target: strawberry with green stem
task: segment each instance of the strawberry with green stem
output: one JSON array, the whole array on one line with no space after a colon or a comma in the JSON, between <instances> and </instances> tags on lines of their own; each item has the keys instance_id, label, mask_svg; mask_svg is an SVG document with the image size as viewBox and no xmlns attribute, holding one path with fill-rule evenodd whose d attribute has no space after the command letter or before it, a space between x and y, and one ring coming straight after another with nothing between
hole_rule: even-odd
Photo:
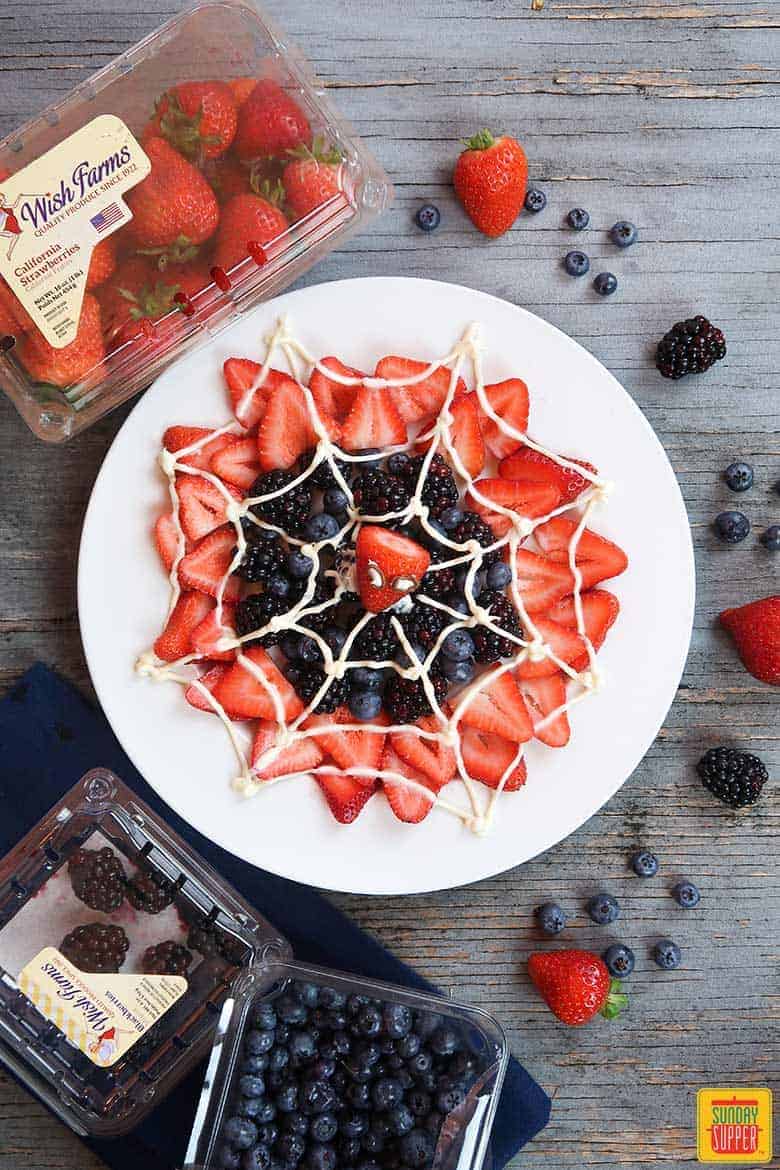
<instances>
[{"instance_id":1,"label":"strawberry with green stem","mask_svg":"<svg viewBox=\"0 0 780 1170\"><path fill-rule=\"evenodd\" d=\"M285 168L282 179L287 211L296 218L302 218L340 193L341 153L334 147L329 147L322 139L315 139L311 149L304 144L289 152L290 160Z\"/></svg>"},{"instance_id":2,"label":"strawberry with green stem","mask_svg":"<svg viewBox=\"0 0 780 1170\"><path fill-rule=\"evenodd\" d=\"M155 103L155 112L146 132L148 136L161 136L186 158L199 163L224 154L232 144L237 129L237 107L233 91L227 83L217 81L193 82L182 83L165 92Z\"/></svg>"},{"instance_id":3,"label":"strawberry with green stem","mask_svg":"<svg viewBox=\"0 0 780 1170\"><path fill-rule=\"evenodd\" d=\"M105 348L100 306L92 294L88 293L84 296L76 337L64 348L53 348L37 330L23 337L17 346L15 352L33 380L61 387L71 386L99 367L105 356Z\"/></svg>"},{"instance_id":4,"label":"strawberry with green stem","mask_svg":"<svg viewBox=\"0 0 780 1170\"><path fill-rule=\"evenodd\" d=\"M484 234L493 238L500 236L512 226L522 207L527 186L527 161L522 146L511 136L503 135L497 138L486 128L466 141L466 147L457 160L453 176L453 183L457 197L474 224Z\"/></svg>"},{"instance_id":5,"label":"strawberry with green stem","mask_svg":"<svg viewBox=\"0 0 780 1170\"><path fill-rule=\"evenodd\" d=\"M151 137L145 143L146 152L152 165L151 173L127 195L126 200L134 216L127 229L140 249L166 249L172 246L199 246L216 232L220 217L216 197L202 173L160 137Z\"/></svg>"},{"instance_id":6,"label":"strawberry with green stem","mask_svg":"<svg viewBox=\"0 0 780 1170\"><path fill-rule=\"evenodd\" d=\"M598 1013L609 1019L614 1019L628 1004L628 996L622 991L620 980L612 980L605 963L599 956L585 950L570 949L548 952L535 952L528 957L528 968L531 979L552 1012L564 1023L574 1026L585 1024Z\"/></svg>"},{"instance_id":7,"label":"strawberry with green stem","mask_svg":"<svg viewBox=\"0 0 780 1170\"><path fill-rule=\"evenodd\" d=\"M302 110L284 89L271 79L261 79L254 87L239 109L237 129L233 149L240 160L246 162L271 155L282 155L302 144L310 147L312 143L312 132L308 121Z\"/></svg>"},{"instance_id":8,"label":"strawberry with green stem","mask_svg":"<svg viewBox=\"0 0 780 1170\"><path fill-rule=\"evenodd\" d=\"M288 221L280 209L267 199L250 193L235 196L223 208L213 259L216 265L228 271L253 254L253 245L261 248L283 234L288 229Z\"/></svg>"}]
</instances>

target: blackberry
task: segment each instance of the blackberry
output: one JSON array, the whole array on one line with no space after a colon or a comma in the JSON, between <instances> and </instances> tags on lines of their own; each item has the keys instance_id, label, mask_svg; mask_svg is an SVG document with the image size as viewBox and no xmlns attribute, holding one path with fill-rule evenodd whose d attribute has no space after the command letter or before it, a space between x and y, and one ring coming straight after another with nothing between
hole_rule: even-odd
<instances>
[{"instance_id":1,"label":"blackberry","mask_svg":"<svg viewBox=\"0 0 780 1170\"><path fill-rule=\"evenodd\" d=\"M315 665L296 670L291 680L298 696L308 706L325 681L327 676L323 670ZM340 679L332 679L327 691L323 695L314 709L319 713L330 714L346 702L349 694L349 683L347 677Z\"/></svg>"},{"instance_id":2,"label":"blackberry","mask_svg":"<svg viewBox=\"0 0 780 1170\"><path fill-rule=\"evenodd\" d=\"M443 601L456 590L456 571L453 567L439 570L429 571L423 576L418 591L432 598ZM439 563L453 558L457 555L454 551L435 543L430 549L432 563Z\"/></svg>"},{"instance_id":3,"label":"blackberry","mask_svg":"<svg viewBox=\"0 0 780 1170\"><path fill-rule=\"evenodd\" d=\"M62 954L81 971L92 973L117 973L124 961L129 945L129 940L122 927L95 922L78 926L65 937L59 947Z\"/></svg>"},{"instance_id":4,"label":"blackberry","mask_svg":"<svg viewBox=\"0 0 780 1170\"><path fill-rule=\"evenodd\" d=\"M754 804L758 799L768 778L768 772L763 762L756 756L740 750L719 746L708 750L695 766L705 788L724 803L735 809Z\"/></svg>"},{"instance_id":5,"label":"blackberry","mask_svg":"<svg viewBox=\"0 0 780 1170\"><path fill-rule=\"evenodd\" d=\"M217 955L234 965L240 965L244 962L245 948L241 942L222 929L213 921L203 916L198 916L192 923L189 930L187 941L187 947L207 957Z\"/></svg>"},{"instance_id":6,"label":"blackberry","mask_svg":"<svg viewBox=\"0 0 780 1170\"><path fill-rule=\"evenodd\" d=\"M477 596L477 604L489 611L492 622L509 633L519 637L522 633L517 614L513 606L504 594L493 590L485 589ZM485 626L478 626L472 631L476 661L483 663L492 663L515 652L516 644Z\"/></svg>"},{"instance_id":7,"label":"blackberry","mask_svg":"<svg viewBox=\"0 0 780 1170\"><path fill-rule=\"evenodd\" d=\"M322 490L335 486L338 482L333 474L332 465L326 460L322 460L309 474L304 482ZM302 474L310 464L314 454L312 449L300 456L297 465L297 473ZM345 461L336 459L335 463L345 480L349 482L351 471L351 465Z\"/></svg>"},{"instance_id":8,"label":"blackberry","mask_svg":"<svg viewBox=\"0 0 780 1170\"><path fill-rule=\"evenodd\" d=\"M288 554L278 537L273 540L254 541L248 544L242 561L235 571L235 575L252 583L265 582L273 575L284 571L286 567Z\"/></svg>"},{"instance_id":9,"label":"blackberry","mask_svg":"<svg viewBox=\"0 0 780 1170\"><path fill-rule=\"evenodd\" d=\"M125 874L118 857L108 846L97 850L78 849L71 857L68 864L68 871L75 896L92 909L105 913L110 913L121 906L125 896Z\"/></svg>"},{"instance_id":10,"label":"blackberry","mask_svg":"<svg viewBox=\"0 0 780 1170\"><path fill-rule=\"evenodd\" d=\"M136 910L151 914L158 914L173 902L175 891L173 883L160 875L140 870L127 882L127 899Z\"/></svg>"},{"instance_id":11,"label":"blackberry","mask_svg":"<svg viewBox=\"0 0 780 1170\"><path fill-rule=\"evenodd\" d=\"M410 485L400 478L378 469L370 469L357 475L352 486L354 502L357 508L365 515L383 515L390 513L402 512L408 505L411 497Z\"/></svg>"},{"instance_id":12,"label":"blackberry","mask_svg":"<svg viewBox=\"0 0 780 1170\"><path fill-rule=\"evenodd\" d=\"M310 512L312 503L312 491L308 482L302 482L290 490L254 505L252 511L259 518L284 529L287 533L296 533L301 529ZM278 491L292 483L298 477L294 471L280 469L265 473L257 478L250 488L249 497L253 498L263 496Z\"/></svg>"},{"instance_id":13,"label":"blackberry","mask_svg":"<svg viewBox=\"0 0 780 1170\"><path fill-rule=\"evenodd\" d=\"M496 539L488 524L477 513L466 511L457 525L448 535L455 543L462 544L475 539L483 548L487 548L494 544ZM501 550L495 550L482 556L482 563L486 568L501 559Z\"/></svg>"},{"instance_id":14,"label":"blackberry","mask_svg":"<svg viewBox=\"0 0 780 1170\"><path fill-rule=\"evenodd\" d=\"M360 632L354 642L352 649L354 658L379 662L393 659L399 645L398 637L391 623L391 616L387 613L380 613L369 622Z\"/></svg>"},{"instance_id":15,"label":"blackberry","mask_svg":"<svg viewBox=\"0 0 780 1170\"><path fill-rule=\"evenodd\" d=\"M387 713L394 724L412 724L420 718L431 713L432 709L421 679L407 679L395 673L385 687L383 703ZM430 675L437 701L440 705L446 697L448 689L448 682L444 677L431 671Z\"/></svg>"},{"instance_id":16,"label":"blackberry","mask_svg":"<svg viewBox=\"0 0 780 1170\"><path fill-rule=\"evenodd\" d=\"M459 501L459 491L451 468L440 454L435 453L431 461L420 494L421 502L429 507L431 516L436 517ZM405 472L405 480L412 485L416 484L425 459L425 454L412 458Z\"/></svg>"},{"instance_id":17,"label":"blackberry","mask_svg":"<svg viewBox=\"0 0 780 1170\"><path fill-rule=\"evenodd\" d=\"M448 620L444 614L430 606L424 605L415 605L408 613L403 615L400 619L409 640L420 644L426 652L431 650Z\"/></svg>"},{"instance_id":18,"label":"blackberry","mask_svg":"<svg viewBox=\"0 0 780 1170\"><path fill-rule=\"evenodd\" d=\"M658 344L656 354L656 365L662 376L676 380L690 373L702 373L726 355L726 343L722 331L713 326L704 316L698 315L693 318L676 323L663 337Z\"/></svg>"},{"instance_id":19,"label":"blackberry","mask_svg":"<svg viewBox=\"0 0 780 1170\"><path fill-rule=\"evenodd\" d=\"M235 613L235 627L240 638L264 628L272 618L287 613L294 603L293 597L295 589L285 598L279 598L268 593L252 594L238 603ZM260 637L252 640L251 644L257 643L267 646L275 645L281 640L282 634L278 631L268 631Z\"/></svg>"},{"instance_id":20,"label":"blackberry","mask_svg":"<svg viewBox=\"0 0 780 1170\"><path fill-rule=\"evenodd\" d=\"M143 954L141 965L144 974L170 975L185 976L192 961L192 953L185 947L179 943L171 940L167 940L158 944L148 947Z\"/></svg>"}]
</instances>

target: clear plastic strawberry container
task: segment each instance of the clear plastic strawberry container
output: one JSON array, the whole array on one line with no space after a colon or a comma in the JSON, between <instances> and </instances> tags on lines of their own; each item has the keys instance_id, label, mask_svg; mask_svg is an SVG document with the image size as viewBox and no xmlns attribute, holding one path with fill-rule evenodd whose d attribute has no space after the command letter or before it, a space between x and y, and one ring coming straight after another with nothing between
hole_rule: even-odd
<instances>
[{"instance_id":1,"label":"clear plastic strawberry container","mask_svg":"<svg viewBox=\"0 0 780 1170\"><path fill-rule=\"evenodd\" d=\"M320 90L303 57L249 0L224 0L194 4L71 92L66 98L0 142L0 383L32 430L45 441L62 442L145 387L168 363L227 326L241 313L277 293L384 209L393 193L386 175Z\"/></svg>"}]
</instances>

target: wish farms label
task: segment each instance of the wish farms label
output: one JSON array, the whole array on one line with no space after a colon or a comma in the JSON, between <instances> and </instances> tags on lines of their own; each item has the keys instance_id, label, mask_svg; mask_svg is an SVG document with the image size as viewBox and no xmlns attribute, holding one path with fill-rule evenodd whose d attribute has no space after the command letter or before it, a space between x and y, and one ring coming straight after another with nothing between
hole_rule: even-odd
<instances>
[{"instance_id":1,"label":"wish farms label","mask_svg":"<svg viewBox=\"0 0 780 1170\"><path fill-rule=\"evenodd\" d=\"M122 196L147 176L151 168L148 157L120 118L102 114L13 176L0 181L0 272L47 340L54 348L63 348L75 339L93 248L133 218Z\"/></svg>"},{"instance_id":2,"label":"wish farms label","mask_svg":"<svg viewBox=\"0 0 780 1170\"><path fill-rule=\"evenodd\" d=\"M76 968L56 948L47 947L25 966L18 978L19 987L37 1009L97 1066L106 1067L113 1065L181 998L188 986L186 979L180 976L85 973Z\"/></svg>"}]
</instances>

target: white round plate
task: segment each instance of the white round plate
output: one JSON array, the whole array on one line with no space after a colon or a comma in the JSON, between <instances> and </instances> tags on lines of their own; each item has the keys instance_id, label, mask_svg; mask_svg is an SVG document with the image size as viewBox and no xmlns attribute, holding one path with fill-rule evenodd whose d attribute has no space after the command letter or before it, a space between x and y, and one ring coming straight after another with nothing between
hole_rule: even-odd
<instances>
[{"instance_id":1,"label":"white round plate","mask_svg":"<svg viewBox=\"0 0 780 1170\"><path fill-rule=\"evenodd\" d=\"M609 372L574 341L524 309L464 287L418 279L372 278L320 285L289 293L257 309L204 347L166 371L143 396L114 441L95 484L84 525L80 552L78 594L82 638L94 686L110 723L131 760L163 799L204 835L231 852L266 870L313 886L364 894L410 894L457 886L496 874L539 854L580 826L625 782L650 747L673 700L687 654L694 606L694 564L687 516L675 476L660 443L638 407ZM595 511L592 526L627 550L631 567L608 587L619 596L622 611L598 658L606 673L606 689L571 710L571 743L561 750L530 743L526 787L500 799L495 826L488 837L476 837L454 817L435 810L418 826L397 822L384 798L373 798L353 826L335 823L311 778L276 785L248 801L229 787L237 766L221 723L189 707L177 683L156 683L134 674L135 660L157 637L167 605L168 585L151 537L152 522L167 505L166 484L155 463L163 432L171 424L220 425L230 417L220 369L227 356L258 356L262 340L284 312L312 354L337 353L347 364L368 370L386 352L430 359L445 355L470 321L483 323L486 383L518 375L528 383L531 400L530 434L550 448L592 462L616 487L607 505Z\"/></svg>"}]
</instances>

